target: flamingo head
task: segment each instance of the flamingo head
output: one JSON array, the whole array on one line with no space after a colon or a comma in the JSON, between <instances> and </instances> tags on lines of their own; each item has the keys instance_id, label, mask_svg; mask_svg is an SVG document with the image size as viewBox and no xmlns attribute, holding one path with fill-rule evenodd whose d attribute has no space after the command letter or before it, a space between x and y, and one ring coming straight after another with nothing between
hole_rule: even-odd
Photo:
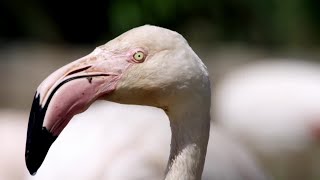
<instances>
[{"instance_id":1,"label":"flamingo head","mask_svg":"<svg viewBox=\"0 0 320 180\"><path fill-rule=\"evenodd\" d=\"M120 103L146 105L159 107L169 112L171 107L185 99L187 94L193 94L189 91L204 90L209 91L208 82L208 75L205 67L197 56L190 47L185 39L179 34L173 31L158 27L146 25L131 30L110 41L104 45L96 48L92 53L69 64L57 70L47 77L39 86L35 95L30 114L28 127L25 156L27 168L31 174L35 174L41 165L51 145L66 126L73 116L84 111L97 99L103 99Z\"/></svg>"}]
</instances>

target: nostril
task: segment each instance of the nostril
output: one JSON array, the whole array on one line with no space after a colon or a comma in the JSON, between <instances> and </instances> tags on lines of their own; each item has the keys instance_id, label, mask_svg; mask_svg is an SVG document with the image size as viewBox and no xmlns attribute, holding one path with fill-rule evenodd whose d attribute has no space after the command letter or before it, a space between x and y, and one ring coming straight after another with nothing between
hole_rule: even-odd
<instances>
[{"instance_id":1,"label":"nostril","mask_svg":"<svg viewBox=\"0 0 320 180\"><path fill-rule=\"evenodd\" d=\"M82 67L84 68L77 69L68 73L66 76L78 73L79 72L89 69L91 66L86 66L88 67Z\"/></svg>"}]
</instances>

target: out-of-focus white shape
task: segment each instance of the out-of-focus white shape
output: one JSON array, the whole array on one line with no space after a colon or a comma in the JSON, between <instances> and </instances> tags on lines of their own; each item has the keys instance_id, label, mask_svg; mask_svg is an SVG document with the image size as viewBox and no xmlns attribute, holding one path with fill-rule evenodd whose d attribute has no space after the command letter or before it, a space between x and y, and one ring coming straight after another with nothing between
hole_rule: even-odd
<instances>
[{"instance_id":1,"label":"out-of-focus white shape","mask_svg":"<svg viewBox=\"0 0 320 180\"><path fill-rule=\"evenodd\" d=\"M27 171L25 167L24 158L24 152L26 136L27 124L27 113L15 110L0 110L0 170L0 180L21 180L24 176Z\"/></svg>"},{"instance_id":2,"label":"out-of-focus white shape","mask_svg":"<svg viewBox=\"0 0 320 180\"><path fill-rule=\"evenodd\" d=\"M170 138L170 133L169 120L163 111L156 108L143 106L123 105L104 101L100 101L95 103L85 112L74 117L56 141L52 146L44 162L36 175L29 178L33 180L65 180L69 179L86 180L96 179L103 180L157 180L163 179L167 161L169 156ZM267 179L253 157L247 149L231 139L218 128L220 127L214 127L211 132L206 162L203 176L205 180L217 179L222 180L263 180Z\"/></svg>"},{"instance_id":3,"label":"out-of-focus white shape","mask_svg":"<svg viewBox=\"0 0 320 180\"><path fill-rule=\"evenodd\" d=\"M320 178L319 169L314 166L320 162L319 156L320 138L319 134L320 120L320 64L286 60L280 61L266 61L245 66L227 75L217 87L213 98L215 119L230 133L240 141L250 146L263 160L266 167L270 168L272 173L277 177L284 179L310 179L314 177Z\"/></svg>"},{"instance_id":4,"label":"out-of-focus white shape","mask_svg":"<svg viewBox=\"0 0 320 180\"><path fill-rule=\"evenodd\" d=\"M203 173L202 180L266 180L271 178L263 169L261 165L257 162L255 157L250 150L231 136L221 127L212 123L211 127L210 136L207 152L206 160Z\"/></svg>"}]
</instances>

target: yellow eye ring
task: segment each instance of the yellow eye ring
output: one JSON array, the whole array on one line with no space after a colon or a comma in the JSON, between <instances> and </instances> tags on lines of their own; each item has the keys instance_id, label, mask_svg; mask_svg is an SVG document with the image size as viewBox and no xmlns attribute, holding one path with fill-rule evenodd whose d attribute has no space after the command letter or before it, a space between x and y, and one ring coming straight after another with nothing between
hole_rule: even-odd
<instances>
[{"instance_id":1,"label":"yellow eye ring","mask_svg":"<svg viewBox=\"0 0 320 180\"><path fill-rule=\"evenodd\" d=\"M141 51L136 51L138 52L135 52L133 56L134 60L138 61L139 62L143 62L145 58L145 54Z\"/></svg>"}]
</instances>

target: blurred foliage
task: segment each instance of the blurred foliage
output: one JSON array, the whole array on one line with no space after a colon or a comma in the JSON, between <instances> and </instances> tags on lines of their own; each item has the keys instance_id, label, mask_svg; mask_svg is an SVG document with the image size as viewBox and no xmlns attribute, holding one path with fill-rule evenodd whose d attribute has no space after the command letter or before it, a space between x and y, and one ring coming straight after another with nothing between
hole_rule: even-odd
<instances>
[{"instance_id":1,"label":"blurred foliage","mask_svg":"<svg viewBox=\"0 0 320 180\"><path fill-rule=\"evenodd\" d=\"M101 43L133 27L145 24L152 24L169 28L191 36L192 39L207 42L242 42L273 47L303 47L318 46L320 42L319 32L320 28L320 0L241 0L214 0L210 1L204 0L139 0L135 1L129 0L107 0L103 1L97 0L68 2L64 0L53 0L49 1L35 0L24 1L20 0L0 1L0 41L4 42L24 39L31 40L55 42L82 43Z\"/></svg>"}]
</instances>

